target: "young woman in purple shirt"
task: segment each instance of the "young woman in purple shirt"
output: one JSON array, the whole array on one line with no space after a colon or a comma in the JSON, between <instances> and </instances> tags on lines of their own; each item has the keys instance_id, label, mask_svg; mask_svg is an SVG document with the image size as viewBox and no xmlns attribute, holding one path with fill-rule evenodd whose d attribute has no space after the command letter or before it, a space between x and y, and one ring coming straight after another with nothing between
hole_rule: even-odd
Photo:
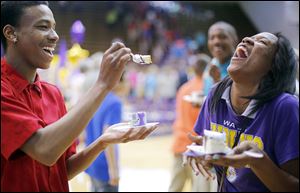
<instances>
[{"instance_id":1,"label":"young woman in purple shirt","mask_svg":"<svg viewBox=\"0 0 300 193\"><path fill-rule=\"evenodd\" d=\"M299 191L299 99L294 96L296 71L297 63L294 52L288 40L280 34L273 34L265 32L243 39L236 49L235 53L227 70L229 75L214 87L208 96L202 108L194 129L199 136L189 136L195 143L202 144L203 129L213 130L226 133L227 145L234 149L229 155L221 156L187 157L188 162L196 174L201 174L209 178L214 176L211 172L211 166L215 167L219 184L219 190L228 192L247 191ZM246 151L262 154L262 158L255 158L244 153Z\"/></svg>"}]
</instances>

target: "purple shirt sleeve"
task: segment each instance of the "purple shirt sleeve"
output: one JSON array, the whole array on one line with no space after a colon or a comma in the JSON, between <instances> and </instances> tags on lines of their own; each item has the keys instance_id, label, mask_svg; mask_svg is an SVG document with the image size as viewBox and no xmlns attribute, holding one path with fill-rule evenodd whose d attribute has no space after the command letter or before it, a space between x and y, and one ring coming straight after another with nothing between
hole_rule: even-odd
<instances>
[{"instance_id":1,"label":"purple shirt sleeve","mask_svg":"<svg viewBox=\"0 0 300 193\"><path fill-rule=\"evenodd\" d=\"M292 159L299 157L299 102L294 96L286 96L282 98L279 102L277 108L274 110L276 111L274 119L274 129L272 133L275 142L274 149L275 157L279 165L281 165L286 162Z\"/></svg>"}]
</instances>

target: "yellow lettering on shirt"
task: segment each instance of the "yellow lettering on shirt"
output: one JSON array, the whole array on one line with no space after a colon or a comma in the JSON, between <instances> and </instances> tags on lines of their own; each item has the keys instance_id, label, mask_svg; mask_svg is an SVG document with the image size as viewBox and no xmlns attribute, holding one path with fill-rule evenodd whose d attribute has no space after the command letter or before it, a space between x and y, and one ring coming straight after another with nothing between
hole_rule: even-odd
<instances>
[{"instance_id":1,"label":"yellow lettering on shirt","mask_svg":"<svg viewBox=\"0 0 300 193\"><path fill-rule=\"evenodd\" d=\"M212 122L210 124L212 132L213 131L217 131L216 126L216 124Z\"/></svg>"},{"instance_id":2,"label":"yellow lettering on shirt","mask_svg":"<svg viewBox=\"0 0 300 193\"><path fill-rule=\"evenodd\" d=\"M217 131L219 132L223 132L223 126L218 124L217 125Z\"/></svg>"},{"instance_id":3,"label":"yellow lettering on shirt","mask_svg":"<svg viewBox=\"0 0 300 193\"><path fill-rule=\"evenodd\" d=\"M210 124L211 128L212 131L216 131L221 133L224 132L225 132L226 136L226 144L230 147L232 147L234 143L235 137L237 134L236 130L233 130L226 127L222 125L211 122ZM248 141L253 141L256 145L257 143L258 148L262 150L264 149L264 145L262 140L261 137L255 136L250 134L246 134L242 133L240 137L240 139L239 143L240 143L247 140Z\"/></svg>"},{"instance_id":4,"label":"yellow lettering on shirt","mask_svg":"<svg viewBox=\"0 0 300 193\"><path fill-rule=\"evenodd\" d=\"M234 143L234 140L236 135L236 131L234 130L230 130L229 128L229 142L227 143L229 147L232 147Z\"/></svg>"},{"instance_id":5,"label":"yellow lettering on shirt","mask_svg":"<svg viewBox=\"0 0 300 193\"><path fill-rule=\"evenodd\" d=\"M264 149L264 145L262 139L260 137L256 136L255 136L253 140L253 143L254 141L257 145L259 149L263 150Z\"/></svg>"},{"instance_id":6,"label":"yellow lettering on shirt","mask_svg":"<svg viewBox=\"0 0 300 193\"><path fill-rule=\"evenodd\" d=\"M226 144L229 144L229 137L230 139L229 134L229 129L227 127L223 127L223 132L225 132L226 136Z\"/></svg>"}]
</instances>

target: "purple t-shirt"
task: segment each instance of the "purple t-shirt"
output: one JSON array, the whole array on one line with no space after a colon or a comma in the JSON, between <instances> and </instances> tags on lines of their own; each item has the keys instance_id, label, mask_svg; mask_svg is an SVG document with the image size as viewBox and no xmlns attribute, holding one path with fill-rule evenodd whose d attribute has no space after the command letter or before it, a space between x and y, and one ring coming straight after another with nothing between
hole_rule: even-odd
<instances>
[{"instance_id":1,"label":"purple t-shirt","mask_svg":"<svg viewBox=\"0 0 300 193\"><path fill-rule=\"evenodd\" d=\"M288 161L299 157L299 100L295 96L285 93L278 96L271 101L265 104L262 108L258 110L256 114L251 116L243 115L245 116L238 115L233 111L229 99L229 87L228 87L220 100L215 113L211 115L209 108L212 97L212 93L211 91L203 105L194 129L197 134L202 135L204 129L212 130L226 133L227 144L232 147L237 128L241 127L244 118L253 119L240 138L240 142L246 140L251 140L255 142L260 149L264 150L277 166L281 165ZM265 185L257 178L250 168L237 169L230 166L227 171L227 175L223 187L226 192L247 191L253 192L262 191L269 191ZM217 173L220 173L220 167L216 167ZM248 107L245 112L249 110Z\"/></svg>"}]
</instances>

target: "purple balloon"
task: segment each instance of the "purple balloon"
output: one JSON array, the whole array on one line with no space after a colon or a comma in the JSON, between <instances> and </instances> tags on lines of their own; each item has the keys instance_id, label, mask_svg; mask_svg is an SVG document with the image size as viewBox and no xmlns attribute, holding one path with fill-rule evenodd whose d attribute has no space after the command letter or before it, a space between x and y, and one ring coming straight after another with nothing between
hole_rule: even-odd
<instances>
[{"instance_id":1,"label":"purple balloon","mask_svg":"<svg viewBox=\"0 0 300 193\"><path fill-rule=\"evenodd\" d=\"M73 24L71 28L71 38L73 43L76 43L81 44L83 42L85 33L85 28L81 21L80 20L76 20Z\"/></svg>"}]
</instances>

